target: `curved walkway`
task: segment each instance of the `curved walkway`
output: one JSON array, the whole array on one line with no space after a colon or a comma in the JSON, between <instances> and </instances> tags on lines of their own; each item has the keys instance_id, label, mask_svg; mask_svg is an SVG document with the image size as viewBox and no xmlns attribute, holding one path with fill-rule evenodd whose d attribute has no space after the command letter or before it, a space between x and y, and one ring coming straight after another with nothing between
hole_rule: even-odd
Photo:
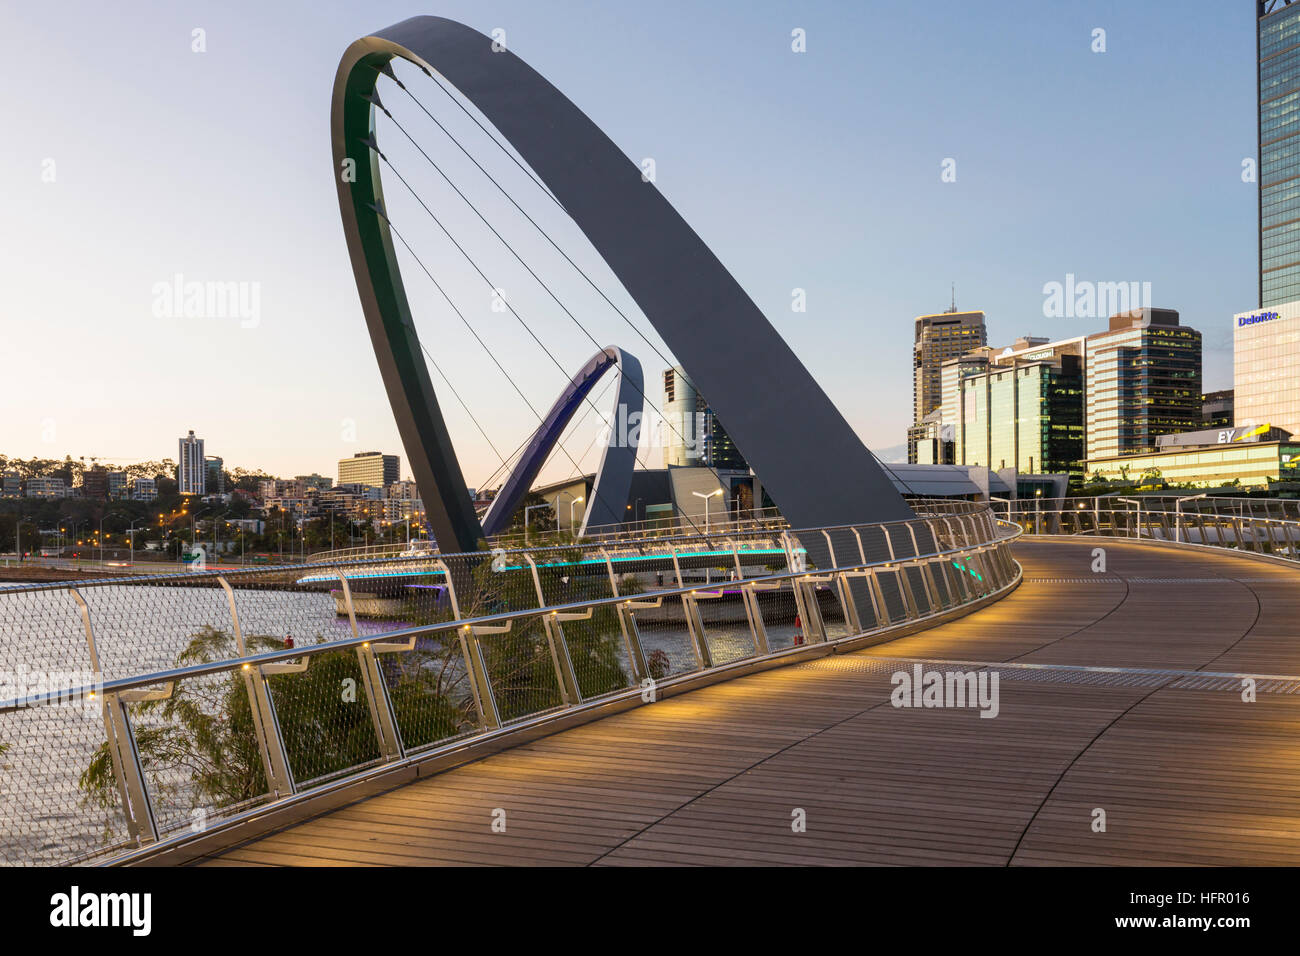
<instances>
[{"instance_id":1,"label":"curved walkway","mask_svg":"<svg viewBox=\"0 0 1300 956\"><path fill-rule=\"evenodd\" d=\"M577 727L327 813L206 860L221 865L513 864L518 865L808 864L1300 864L1300 681L1257 681L1255 702L1243 702L1241 679L1194 672L1300 675L1300 571L1235 556L1104 541L1107 572L1092 573L1094 542L1063 540L1018 543L1026 583L999 603L955 622L869 649L738 678ZM970 670L996 661L1000 707L996 719L980 719L978 709L891 707L891 675L912 665L915 658L927 669Z\"/></svg>"}]
</instances>

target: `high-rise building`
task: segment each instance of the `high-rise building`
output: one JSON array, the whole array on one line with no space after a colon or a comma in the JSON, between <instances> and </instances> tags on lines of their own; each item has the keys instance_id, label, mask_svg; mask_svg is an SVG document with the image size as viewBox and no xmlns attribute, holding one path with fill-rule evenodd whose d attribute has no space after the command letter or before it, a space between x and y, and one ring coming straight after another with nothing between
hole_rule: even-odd
<instances>
[{"instance_id":1,"label":"high-rise building","mask_svg":"<svg viewBox=\"0 0 1300 956\"><path fill-rule=\"evenodd\" d=\"M1300 187L1296 186L1300 171L1300 5L1287 0L1260 0L1256 3L1258 54L1257 90L1258 98L1259 307L1263 310L1300 299Z\"/></svg>"},{"instance_id":2,"label":"high-rise building","mask_svg":"<svg viewBox=\"0 0 1300 956\"><path fill-rule=\"evenodd\" d=\"M985 347L946 362L942 369L949 396L938 417L951 419L952 462L959 465L988 467L992 469L1014 468L1021 474L1069 474L1082 477L1084 445L1084 337L1052 343L1044 339L1022 339L1000 352Z\"/></svg>"},{"instance_id":3,"label":"high-rise building","mask_svg":"<svg viewBox=\"0 0 1300 956\"><path fill-rule=\"evenodd\" d=\"M1111 315L1108 330L1085 337L1086 455L1089 460L1154 451L1159 436L1201 428L1202 345L1200 332L1180 325L1177 310L1144 308Z\"/></svg>"},{"instance_id":4,"label":"high-rise building","mask_svg":"<svg viewBox=\"0 0 1300 956\"><path fill-rule=\"evenodd\" d=\"M679 366L664 371L664 392L663 415L665 420L664 453L665 466L701 466L719 470L749 470L749 466L721 423Z\"/></svg>"},{"instance_id":5,"label":"high-rise building","mask_svg":"<svg viewBox=\"0 0 1300 956\"><path fill-rule=\"evenodd\" d=\"M205 494L225 494L224 469L224 463L222 458L215 456L205 456Z\"/></svg>"},{"instance_id":6,"label":"high-rise building","mask_svg":"<svg viewBox=\"0 0 1300 956\"><path fill-rule=\"evenodd\" d=\"M1232 426L1234 422L1234 389L1225 389L1206 393L1202 395L1202 405L1201 428L1227 428Z\"/></svg>"},{"instance_id":7,"label":"high-rise building","mask_svg":"<svg viewBox=\"0 0 1300 956\"><path fill-rule=\"evenodd\" d=\"M1300 301L1281 304L1270 309L1239 313L1233 317L1234 333L1234 424L1244 426L1274 425L1294 434L1300 433Z\"/></svg>"},{"instance_id":8,"label":"high-rise building","mask_svg":"<svg viewBox=\"0 0 1300 956\"><path fill-rule=\"evenodd\" d=\"M358 453L350 458L338 460L338 484L343 484L366 485L381 489L399 480L400 460L398 455L386 455L376 451Z\"/></svg>"},{"instance_id":9,"label":"high-rise building","mask_svg":"<svg viewBox=\"0 0 1300 956\"><path fill-rule=\"evenodd\" d=\"M178 465L177 481L179 493L183 495L202 495L206 493L206 471L204 449L204 440L196 437L194 431L190 430L187 436L179 439Z\"/></svg>"},{"instance_id":10,"label":"high-rise building","mask_svg":"<svg viewBox=\"0 0 1300 956\"><path fill-rule=\"evenodd\" d=\"M985 316L982 311L958 312L954 310L945 313L917 316L914 321L913 379L914 393L913 424L920 424L936 409L943 405L943 387L941 370L943 364L987 343ZM909 440L909 461L915 463L917 459L915 443Z\"/></svg>"}]
</instances>

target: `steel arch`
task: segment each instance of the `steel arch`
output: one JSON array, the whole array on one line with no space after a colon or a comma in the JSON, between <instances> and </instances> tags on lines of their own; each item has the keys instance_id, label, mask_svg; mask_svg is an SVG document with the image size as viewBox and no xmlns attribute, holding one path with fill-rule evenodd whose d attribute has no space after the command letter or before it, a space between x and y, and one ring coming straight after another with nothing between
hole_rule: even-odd
<instances>
[{"instance_id":1,"label":"steel arch","mask_svg":"<svg viewBox=\"0 0 1300 956\"><path fill-rule=\"evenodd\" d=\"M334 86L331 123L334 169L344 230L363 308L381 372L433 532L442 547L476 548L481 535L414 330L384 210L378 157L373 152L373 99L377 78L395 56L439 74L487 118L559 200L662 337L793 525L806 527L910 518L913 513L836 407L742 288L651 182L585 114L523 60L467 26L445 18L416 16L353 42L341 58Z\"/></svg>"},{"instance_id":2,"label":"steel arch","mask_svg":"<svg viewBox=\"0 0 1300 956\"><path fill-rule=\"evenodd\" d=\"M611 345L595 354L574 377L556 401L530 440L517 466L511 473L482 519L483 532L490 537L505 531L567 424L599 380L612 368L618 367L619 378L609 439L603 451L580 531L584 534L588 526L623 523L636 461L637 444L631 441L623 425L637 412L643 411L643 376L640 364L633 356Z\"/></svg>"}]
</instances>

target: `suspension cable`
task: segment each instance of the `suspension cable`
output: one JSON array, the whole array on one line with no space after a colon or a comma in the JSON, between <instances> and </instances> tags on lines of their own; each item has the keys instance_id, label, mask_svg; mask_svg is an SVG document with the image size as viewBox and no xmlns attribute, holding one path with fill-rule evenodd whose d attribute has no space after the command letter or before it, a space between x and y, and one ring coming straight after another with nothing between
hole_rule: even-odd
<instances>
[{"instance_id":1,"label":"suspension cable","mask_svg":"<svg viewBox=\"0 0 1300 956\"><path fill-rule=\"evenodd\" d=\"M565 260L575 270L654 352L666 365L675 366L590 277L520 205L510 194L446 128L394 74L386 73L416 104L460 150L492 183ZM538 283L592 343L599 349L600 343L506 240L402 125L376 96L371 102L381 110L425 159ZM439 88L444 90L492 141L519 165L509 151L475 118L439 83ZM381 152L380 157L393 170L422 205L420 198ZM562 205L536 177L529 173L529 177L568 214ZM685 437L666 416L663 421L685 443ZM724 484L716 468L710 464L704 464L712 473L719 486ZM633 385L645 404L650 400L643 390ZM638 450L638 461L645 467Z\"/></svg>"},{"instance_id":2,"label":"suspension cable","mask_svg":"<svg viewBox=\"0 0 1300 956\"><path fill-rule=\"evenodd\" d=\"M504 368L491 350L478 334L420 258L414 251L404 236L393 224L384 211L376 210L384 219L393 235L395 235L443 297L506 379L538 420L543 421L543 417L532 404L515 381ZM572 457L568 455L567 449L563 449L572 462Z\"/></svg>"}]
</instances>

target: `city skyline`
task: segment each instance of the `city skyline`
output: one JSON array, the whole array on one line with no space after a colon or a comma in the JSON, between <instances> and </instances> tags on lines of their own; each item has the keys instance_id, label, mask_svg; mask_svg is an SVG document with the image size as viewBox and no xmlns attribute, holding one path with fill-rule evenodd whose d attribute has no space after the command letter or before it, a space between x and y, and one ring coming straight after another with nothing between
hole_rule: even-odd
<instances>
[{"instance_id":1,"label":"city skyline","mask_svg":"<svg viewBox=\"0 0 1300 956\"><path fill-rule=\"evenodd\" d=\"M1189 4L1197 15L1175 20L1112 3L1072 12L1023 3L976 11L954 6L916 32L911 4L879 3L869 13L820 4L792 13L769 3L691 12L690 32L623 10L602 10L559 31L534 11L507 2L487 14L453 4L445 12L488 32L504 23L513 43L589 111L632 158L655 157L659 187L715 249L872 448L902 445L910 419L907 371L912 316L946 307L952 281L958 307L984 310L992 342L1095 331L1106 318L1046 318L1044 287L1053 281L1150 282L1155 301L1205 333L1206 390L1231 386L1231 316L1254 299L1256 189L1241 182L1241 162L1255 154L1253 18L1229 5ZM81 65L52 80L37 136L2 161L29 236L6 238L11 388L21 410L0 423L0 449L14 457L94 456L123 463L157 457L176 432L177 410L234 465L298 475L366 448L402 449L366 342L329 184L302 171L324 167L326 104L319 91L338 58L336 38L412 11L390 2L362 12L324 5L293 52L254 38L283 30L283 15L244 4L198 17L157 6L142 29L170 83L88 77L127 27L87 4L63 44L81 54ZM258 320L159 318L151 311L160 290L191 281L255 283ZM493 442L507 452L536 425L503 384L472 397L479 420L494 420ZM483 364L450 319L431 311L422 288L422 336L450 372ZM498 462L438 381L468 486L480 485ZM506 345L504 359L532 401L544 403L558 386L546 360ZM229 104L273 57L282 77L244 117ZM619 322L607 320L596 332L653 365L659 359ZM945 71L914 71L922 37L954 47ZM38 11L7 9L6 22L38 38L55 29ZM908 109L859 90L888 89L908 75ZM555 349L562 364L574 368L584 347L571 332ZM630 51L604 38L633 26L651 40ZM662 56L679 65L647 87L636 79ZM1184 120L1193 112L1215 135L1187 142ZM1073 115L1044 112L1068 84ZM33 107L15 90L5 94L20 123ZM90 424L83 410L101 401L116 414ZM790 31L807 30L807 53L791 52ZM1144 149L1135 162L1121 158L1140 130ZM988 53L1008 46L1021 51L1013 65ZM227 147L246 139L255 145L236 161ZM791 311L795 289L805 290L807 313ZM195 28L205 30L206 51L190 50ZM1106 30L1106 53L1091 51L1098 27ZM869 355L879 373L864 382L860 367ZM81 346L50 351L49 334ZM54 366L65 389L43 391ZM46 159L54 160L55 181L41 181ZM1007 107L986 124L992 97ZM955 159L955 182L943 181L947 159ZM553 462L543 481L570 470ZM715 186L740 173L734 192ZM141 209L127 195L156 197ZM111 231L121 253L99 241Z\"/></svg>"}]
</instances>

